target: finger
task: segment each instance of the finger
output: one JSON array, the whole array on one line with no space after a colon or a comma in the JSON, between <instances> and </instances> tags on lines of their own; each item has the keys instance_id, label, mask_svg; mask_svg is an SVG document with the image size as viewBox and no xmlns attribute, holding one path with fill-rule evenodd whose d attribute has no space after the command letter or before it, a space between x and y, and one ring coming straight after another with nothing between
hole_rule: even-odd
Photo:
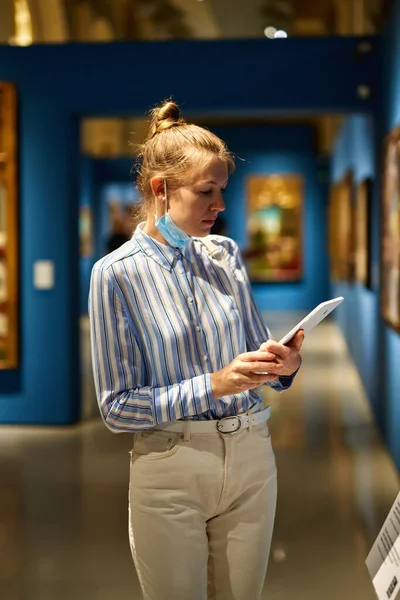
<instances>
[{"instance_id":1,"label":"finger","mask_svg":"<svg viewBox=\"0 0 400 600\"><path fill-rule=\"evenodd\" d=\"M265 362L267 357L265 351L256 351L244 353L238 356L238 359L242 362ZM272 355L274 360L276 360L277 354L271 350L270 354ZM288 353L287 348L278 344L277 345L283 347L285 354L285 358Z\"/></svg>"},{"instance_id":2,"label":"finger","mask_svg":"<svg viewBox=\"0 0 400 600\"><path fill-rule=\"evenodd\" d=\"M251 377L249 377L246 383L246 386L252 385L254 387L262 385L268 381L273 381L279 379L279 374L275 374L269 373L270 374L257 375L253 373L252 372Z\"/></svg>"},{"instance_id":3,"label":"finger","mask_svg":"<svg viewBox=\"0 0 400 600\"><path fill-rule=\"evenodd\" d=\"M256 376L256 378L253 376L248 385L250 385L254 387L258 387L264 384L269 381L274 381L279 380L279 375L277 374L270 374L268 375Z\"/></svg>"},{"instance_id":4,"label":"finger","mask_svg":"<svg viewBox=\"0 0 400 600\"><path fill-rule=\"evenodd\" d=\"M248 374L249 373L265 373L267 372L278 373L284 368L284 364L280 362L255 362L253 363L243 363L243 367L239 370L244 373Z\"/></svg>"},{"instance_id":5,"label":"finger","mask_svg":"<svg viewBox=\"0 0 400 600\"><path fill-rule=\"evenodd\" d=\"M299 330L294 337L287 345L288 347L295 348L298 350L300 350L304 340L305 334L304 335L304 330Z\"/></svg>"},{"instance_id":6,"label":"finger","mask_svg":"<svg viewBox=\"0 0 400 600\"><path fill-rule=\"evenodd\" d=\"M288 357L290 350L284 345L277 342L273 340L268 340L268 341L264 343L265 347L265 351L267 351L284 360Z\"/></svg>"},{"instance_id":7,"label":"finger","mask_svg":"<svg viewBox=\"0 0 400 600\"><path fill-rule=\"evenodd\" d=\"M268 342L263 342L265 343L262 343L259 350L263 351L267 351L268 349ZM270 340L268 341L273 341L271 340Z\"/></svg>"},{"instance_id":8,"label":"finger","mask_svg":"<svg viewBox=\"0 0 400 600\"><path fill-rule=\"evenodd\" d=\"M273 361L277 360L277 356L274 354L268 351L265 351L264 354L263 360L272 361Z\"/></svg>"}]
</instances>

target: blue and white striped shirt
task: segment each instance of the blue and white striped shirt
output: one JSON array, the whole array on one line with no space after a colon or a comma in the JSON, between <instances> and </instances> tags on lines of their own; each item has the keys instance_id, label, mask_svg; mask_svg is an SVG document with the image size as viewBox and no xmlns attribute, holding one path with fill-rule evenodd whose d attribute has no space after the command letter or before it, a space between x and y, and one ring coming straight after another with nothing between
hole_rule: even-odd
<instances>
[{"instance_id":1,"label":"blue and white striped shirt","mask_svg":"<svg viewBox=\"0 0 400 600\"><path fill-rule=\"evenodd\" d=\"M245 411L262 399L255 390L217 398L212 393L210 374L223 368L241 353L258 350L261 344L271 337L255 304L245 267L237 244L226 236L208 236L224 255L223 261L212 255L199 238L192 238L182 251L160 243L144 233L140 224L130 241L96 263L92 271L89 299L89 309L94 379L100 411L107 426L114 432L137 431L179 419L218 419ZM293 381L293 377L282 377L269 385L279 391L287 389Z\"/></svg>"}]
</instances>

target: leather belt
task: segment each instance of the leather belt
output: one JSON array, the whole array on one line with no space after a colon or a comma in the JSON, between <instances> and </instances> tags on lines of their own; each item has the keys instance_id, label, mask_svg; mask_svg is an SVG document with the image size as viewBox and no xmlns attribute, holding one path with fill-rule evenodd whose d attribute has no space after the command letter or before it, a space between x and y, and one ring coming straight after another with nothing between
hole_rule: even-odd
<instances>
[{"instance_id":1,"label":"leather belt","mask_svg":"<svg viewBox=\"0 0 400 600\"><path fill-rule=\"evenodd\" d=\"M225 417L219 420L207 420L201 421L189 420L190 424L190 430L193 434L200 433L217 433L228 434L237 432L241 429L245 429L265 422L270 418L270 408L269 406L263 410L252 414L243 413L238 415ZM174 432L183 432L186 420L179 420L169 424L157 426L156 429L158 430Z\"/></svg>"}]
</instances>

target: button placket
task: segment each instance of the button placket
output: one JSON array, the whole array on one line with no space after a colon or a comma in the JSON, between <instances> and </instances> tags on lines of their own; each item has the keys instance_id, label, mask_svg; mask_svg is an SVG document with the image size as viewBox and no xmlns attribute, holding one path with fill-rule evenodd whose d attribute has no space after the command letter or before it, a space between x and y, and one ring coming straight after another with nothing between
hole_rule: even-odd
<instances>
[{"instance_id":1,"label":"button placket","mask_svg":"<svg viewBox=\"0 0 400 600\"><path fill-rule=\"evenodd\" d=\"M201 358L202 363L205 365L209 363L209 359L208 352L205 342L204 331L200 324L200 317L198 311L197 304L195 301L195 285L193 279L192 272L190 266L186 273L187 277L187 283L193 295L187 298L188 302L189 310L192 309L193 311L193 323L195 327L196 331L199 335L196 336L198 347L199 354Z\"/></svg>"}]
</instances>

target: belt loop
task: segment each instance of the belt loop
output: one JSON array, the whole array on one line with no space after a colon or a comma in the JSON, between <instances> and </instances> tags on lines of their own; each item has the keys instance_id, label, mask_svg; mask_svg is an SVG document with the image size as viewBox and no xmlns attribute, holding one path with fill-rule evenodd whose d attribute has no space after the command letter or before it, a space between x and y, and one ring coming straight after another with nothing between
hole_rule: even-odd
<instances>
[{"instance_id":1,"label":"belt loop","mask_svg":"<svg viewBox=\"0 0 400 600\"><path fill-rule=\"evenodd\" d=\"M189 442L191 438L190 424L190 420L189 419L185 419L184 424L184 442Z\"/></svg>"},{"instance_id":2,"label":"belt loop","mask_svg":"<svg viewBox=\"0 0 400 600\"><path fill-rule=\"evenodd\" d=\"M248 428L249 432L252 432L253 425L252 420L252 415L250 411L251 410L246 411L246 412L248 419Z\"/></svg>"}]
</instances>

